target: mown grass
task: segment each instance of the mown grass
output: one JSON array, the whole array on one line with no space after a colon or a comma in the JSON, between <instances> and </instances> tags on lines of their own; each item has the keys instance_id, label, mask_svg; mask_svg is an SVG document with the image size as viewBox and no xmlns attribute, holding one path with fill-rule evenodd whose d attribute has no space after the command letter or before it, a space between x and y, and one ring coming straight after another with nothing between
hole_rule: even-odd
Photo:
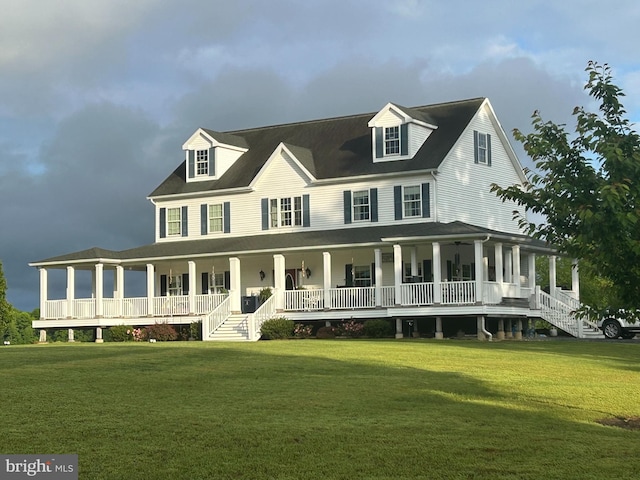
<instances>
[{"instance_id":1,"label":"mown grass","mask_svg":"<svg viewBox=\"0 0 640 480\"><path fill-rule=\"evenodd\" d=\"M489 344L472 341L383 340L335 341L306 340L231 344L188 342L145 344L63 344L0 348L0 453L78 453L81 479L510 479L631 479L640 476L640 432L599 425L595 421L607 416L640 416L640 345L611 342L505 342Z\"/></svg>"}]
</instances>

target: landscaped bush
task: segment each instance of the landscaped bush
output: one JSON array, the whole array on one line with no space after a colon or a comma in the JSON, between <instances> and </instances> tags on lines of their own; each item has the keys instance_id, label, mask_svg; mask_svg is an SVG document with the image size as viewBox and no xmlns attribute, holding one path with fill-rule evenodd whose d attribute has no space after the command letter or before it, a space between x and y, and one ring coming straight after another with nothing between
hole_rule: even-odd
<instances>
[{"instance_id":1,"label":"landscaped bush","mask_svg":"<svg viewBox=\"0 0 640 480\"><path fill-rule=\"evenodd\" d=\"M164 323L157 323L146 328L146 337L149 339L153 339L157 341L174 341L178 339L178 334L174 327L168 324Z\"/></svg>"},{"instance_id":2,"label":"landscaped bush","mask_svg":"<svg viewBox=\"0 0 640 480\"><path fill-rule=\"evenodd\" d=\"M316 338L319 339L331 339L335 338L336 335L333 327L329 326L322 326L324 327L320 327L316 333Z\"/></svg>"},{"instance_id":3,"label":"landscaped bush","mask_svg":"<svg viewBox=\"0 0 640 480\"><path fill-rule=\"evenodd\" d=\"M365 321L364 326L364 335L365 335L371 338L380 338L392 335L393 331L393 327L389 320L383 319L373 319Z\"/></svg>"},{"instance_id":4,"label":"landscaped bush","mask_svg":"<svg viewBox=\"0 0 640 480\"><path fill-rule=\"evenodd\" d=\"M280 316L279 318L273 318L265 321L261 327L261 334L263 339L283 339L292 337L294 330L294 325L293 321Z\"/></svg>"},{"instance_id":5,"label":"landscaped bush","mask_svg":"<svg viewBox=\"0 0 640 480\"><path fill-rule=\"evenodd\" d=\"M202 340L202 322L200 321L195 321L197 322L192 322L189 327L190 329L190 338L192 338L195 340Z\"/></svg>"},{"instance_id":6,"label":"landscaped bush","mask_svg":"<svg viewBox=\"0 0 640 480\"><path fill-rule=\"evenodd\" d=\"M313 326L311 325L305 325L301 323L299 323L294 325L294 336L298 338L307 338L311 337L313 330Z\"/></svg>"},{"instance_id":7,"label":"landscaped bush","mask_svg":"<svg viewBox=\"0 0 640 480\"><path fill-rule=\"evenodd\" d=\"M134 328L132 326L122 325L117 325L109 328L110 336L110 341L114 342L118 342L133 341L133 332Z\"/></svg>"},{"instance_id":8,"label":"landscaped bush","mask_svg":"<svg viewBox=\"0 0 640 480\"><path fill-rule=\"evenodd\" d=\"M364 331L364 324L353 320L349 320L351 321L346 322L342 325L342 329L347 336L354 337L359 337L363 335Z\"/></svg>"}]
</instances>

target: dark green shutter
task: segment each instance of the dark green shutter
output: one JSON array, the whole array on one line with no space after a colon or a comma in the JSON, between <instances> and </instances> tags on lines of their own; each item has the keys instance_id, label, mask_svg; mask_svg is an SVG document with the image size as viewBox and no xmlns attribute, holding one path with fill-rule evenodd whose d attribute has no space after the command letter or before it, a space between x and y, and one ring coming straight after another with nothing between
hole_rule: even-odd
<instances>
[{"instance_id":1,"label":"dark green shutter","mask_svg":"<svg viewBox=\"0 0 640 480\"><path fill-rule=\"evenodd\" d=\"M183 295L187 295L189 292L189 278L188 274L184 273L186 274L182 274L182 293Z\"/></svg>"},{"instance_id":2,"label":"dark green shutter","mask_svg":"<svg viewBox=\"0 0 640 480\"><path fill-rule=\"evenodd\" d=\"M208 172L209 176L215 176L215 148L209 148L208 155Z\"/></svg>"},{"instance_id":3,"label":"dark green shutter","mask_svg":"<svg viewBox=\"0 0 640 480\"><path fill-rule=\"evenodd\" d=\"M230 233L230 202L224 202L223 205L223 232L226 233Z\"/></svg>"},{"instance_id":4,"label":"dark green shutter","mask_svg":"<svg viewBox=\"0 0 640 480\"><path fill-rule=\"evenodd\" d=\"M402 190L402 186L394 186L394 204L395 220L401 220L403 217L403 207Z\"/></svg>"},{"instance_id":5,"label":"dark green shutter","mask_svg":"<svg viewBox=\"0 0 640 480\"><path fill-rule=\"evenodd\" d=\"M375 269L375 262L372 262L371 265L370 277L371 279L371 286L375 286L376 282Z\"/></svg>"},{"instance_id":6,"label":"dark green shutter","mask_svg":"<svg viewBox=\"0 0 640 480\"><path fill-rule=\"evenodd\" d=\"M208 232L208 205L206 204L201 204L201 210L200 208L201 218L201 235L206 235Z\"/></svg>"},{"instance_id":7,"label":"dark green shutter","mask_svg":"<svg viewBox=\"0 0 640 480\"><path fill-rule=\"evenodd\" d=\"M345 191L343 192L344 200L344 224L348 224L352 223L351 210L351 191Z\"/></svg>"},{"instance_id":8,"label":"dark green shutter","mask_svg":"<svg viewBox=\"0 0 640 480\"><path fill-rule=\"evenodd\" d=\"M423 282L431 282L433 281L432 270L432 260L428 259L424 260L423 261Z\"/></svg>"},{"instance_id":9,"label":"dark green shutter","mask_svg":"<svg viewBox=\"0 0 640 480\"><path fill-rule=\"evenodd\" d=\"M167 294L167 275L163 274L164 275L160 275L160 296L166 296Z\"/></svg>"},{"instance_id":10,"label":"dark green shutter","mask_svg":"<svg viewBox=\"0 0 640 480\"><path fill-rule=\"evenodd\" d=\"M269 199L267 198L262 198L261 201L261 208L262 226L262 230L268 230L269 228Z\"/></svg>"},{"instance_id":11,"label":"dark green shutter","mask_svg":"<svg viewBox=\"0 0 640 480\"><path fill-rule=\"evenodd\" d=\"M226 290L230 290L230 271L225 271L224 274L224 287Z\"/></svg>"},{"instance_id":12,"label":"dark green shutter","mask_svg":"<svg viewBox=\"0 0 640 480\"><path fill-rule=\"evenodd\" d=\"M195 151L193 150L189 150L188 153L188 178L194 178L195 176Z\"/></svg>"},{"instance_id":13,"label":"dark green shutter","mask_svg":"<svg viewBox=\"0 0 640 480\"><path fill-rule=\"evenodd\" d=\"M381 127L376 127L375 130L375 158L379 158L383 157L384 153L383 147L384 149L383 128Z\"/></svg>"},{"instance_id":14,"label":"dark green shutter","mask_svg":"<svg viewBox=\"0 0 640 480\"><path fill-rule=\"evenodd\" d=\"M371 188L370 191L370 216L371 222L378 222L378 201L377 188Z\"/></svg>"},{"instance_id":15,"label":"dark green shutter","mask_svg":"<svg viewBox=\"0 0 640 480\"><path fill-rule=\"evenodd\" d=\"M165 238L166 236L166 208L162 207L164 208L160 208L159 215L159 237L161 238Z\"/></svg>"},{"instance_id":16,"label":"dark green shutter","mask_svg":"<svg viewBox=\"0 0 640 480\"><path fill-rule=\"evenodd\" d=\"M401 155L408 155L408 124L402 124L400 127L400 139Z\"/></svg>"},{"instance_id":17,"label":"dark green shutter","mask_svg":"<svg viewBox=\"0 0 640 480\"><path fill-rule=\"evenodd\" d=\"M353 264L346 264L345 267L345 286L349 287L353 286Z\"/></svg>"},{"instance_id":18,"label":"dark green shutter","mask_svg":"<svg viewBox=\"0 0 640 480\"><path fill-rule=\"evenodd\" d=\"M474 280L474 282L476 278L475 271L475 262L472 262L471 265L471 280Z\"/></svg>"},{"instance_id":19,"label":"dark green shutter","mask_svg":"<svg viewBox=\"0 0 640 480\"><path fill-rule=\"evenodd\" d=\"M487 162L488 166L491 166L491 135L489 134L488 133L486 137L487 147Z\"/></svg>"},{"instance_id":20,"label":"dark green shutter","mask_svg":"<svg viewBox=\"0 0 640 480\"><path fill-rule=\"evenodd\" d=\"M479 163L478 154L478 132L474 130L473 134L474 136L474 163Z\"/></svg>"},{"instance_id":21,"label":"dark green shutter","mask_svg":"<svg viewBox=\"0 0 640 480\"><path fill-rule=\"evenodd\" d=\"M182 208L182 212L181 225L182 232L181 236L183 237L187 237L188 235L188 217L187 219L188 210L187 206L183 206Z\"/></svg>"},{"instance_id":22,"label":"dark green shutter","mask_svg":"<svg viewBox=\"0 0 640 480\"><path fill-rule=\"evenodd\" d=\"M302 217L303 215L302 222L302 226L305 227L310 227L310 208L309 201L310 203L310 198L308 194L306 194L302 196Z\"/></svg>"},{"instance_id":23,"label":"dark green shutter","mask_svg":"<svg viewBox=\"0 0 640 480\"><path fill-rule=\"evenodd\" d=\"M452 281L453 279L453 264L451 260L447 260L447 279L448 281Z\"/></svg>"},{"instance_id":24,"label":"dark green shutter","mask_svg":"<svg viewBox=\"0 0 640 480\"><path fill-rule=\"evenodd\" d=\"M208 294L209 292L209 288L208 290L209 284L209 273L207 272L202 272L201 275L201 293L204 294Z\"/></svg>"},{"instance_id":25,"label":"dark green shutter","mask_svg":"<svg viewBox=\"0 0 640 480\"><path fill-rule=\"evenodd\" d=\"M430 218L430 199L429 195L430 191L429 183L423 183L421 187L422 213L422 218Z\"/></svg>"}]
</instances>

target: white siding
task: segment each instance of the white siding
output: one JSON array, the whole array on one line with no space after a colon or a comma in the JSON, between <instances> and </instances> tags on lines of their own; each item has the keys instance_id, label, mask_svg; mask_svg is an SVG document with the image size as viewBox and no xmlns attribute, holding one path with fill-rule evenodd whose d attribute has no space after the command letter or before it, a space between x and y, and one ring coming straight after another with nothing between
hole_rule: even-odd
<instances>
[{"instance_id":1,"label":"white siding","mask_svg":"<svg viewBox=\"0 0 640 480\"><path fill-rule=\"evenodd\" d=\"M408 127L408 137L409 145L408 152L410 157L413 157L422 146L433 130L413 123L410 123Z\"/></svg>"},{"instance_id":2,"label":"white siding","mask_svg":"<svg viewBox=\"0 0 640 480\"><path fill-rule=\"evenodd\" d=\"M215 149L215 171L216 175L213 177L201 177L189 180L192 181L206 181L212 178L220 178L244 152L236 149L227 148L222 146L217 146ZM187 150L203 150L211 148L214 145L208 138L201 134L192 140L187 146ZM185 160L188 161L188 151L185 151Z\"/></svg>"},{"instance_id":3,"label":"white siding","mask_svg":"<svg viewBox=\"0 0 640 480\"><path fill-rule=\"evenodd\" d=\"M513 233L520 233L517 224L512 218L512 211L520 208L509 202L503 203L490 189L491 183L496 183L504 187L522 182L513 165L491 119L491 112L485 107L475 116L441 166L437 182L438 214L437 218L439 222L459 221L496 230ZM474 130L491 135L492 165L474 164Z\"/></svg>"}]
</instances>

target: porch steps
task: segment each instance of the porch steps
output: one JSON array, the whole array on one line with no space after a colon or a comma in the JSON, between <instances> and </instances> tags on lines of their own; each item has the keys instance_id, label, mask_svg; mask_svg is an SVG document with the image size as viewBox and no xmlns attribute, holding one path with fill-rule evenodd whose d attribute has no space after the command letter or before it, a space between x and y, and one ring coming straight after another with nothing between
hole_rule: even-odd
<instances>
[{"instance_id":1,"label":"porch steps","mask_svg":"<svg viewBox=\"0 0 640 480\"><path fill-rule=\"evenodd\" d=\"M247 321L248 316L245 314L236 314L230 316L210 337L211 340L216 341L249 341L249 335Z\"/></svg>"}]
</instances>

